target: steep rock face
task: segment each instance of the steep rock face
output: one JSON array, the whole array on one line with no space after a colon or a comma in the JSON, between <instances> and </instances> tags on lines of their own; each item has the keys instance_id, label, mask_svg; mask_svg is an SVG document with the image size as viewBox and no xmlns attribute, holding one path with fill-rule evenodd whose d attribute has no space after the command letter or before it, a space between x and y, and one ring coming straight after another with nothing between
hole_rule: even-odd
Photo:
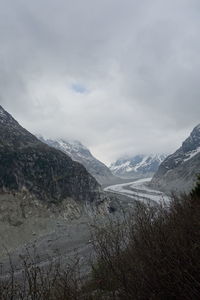
<instances>
[{"instance_id":1,"label":"steep rock face","mask_svg":"<svg viewBox=\"0 0 200 300\"><path fill-rule=\"evenodd\" d=\"M58 203L67 198L71 198L77 201L90 202L95 202L102 201L102 196L100 186L81 164L72 160L72 159L62 152L52 148L38 140L36 137L20 126L16 120L0 106L0 190L3 192L21 192L26 191L34 196L38 199L47 202L51 202Z\"/></svg>"},{"instance_id":2,"label":"steep rock face","mask_svg":"<svg viewBox=\"0 0 200 300\"><path fill-rule=\"evenodd\" d=\"M91 153L88 148L86 148L83 144L78 141L74 140L69 140L59 139L55 140L49 139L44 139L44 138L40 136L39 139L50 146L62 151L63 152L72 158L73 160L78 162L82 164L92 176L94 176L96 179L100 184L104 184L108 182L112 182L116 180L112 173L106 165L105 165L94 157Z\"/></svg>"},{"instance_id":3,"label":"steep rock face","mask_svg":"<svg viewBox=\"0 0 200 300\"><path fill-rule=\"evenodd\" d=\"M197 176L200 172L200 123L193 130L188 138L183 142L181 147L174 153L166 158L160 166L153 178L151 184L154 187L162 190L168 192L172 191L179 192L189 192L195 184Z\"/></svg>"},{"instance_id":4,"label":"steep rock face","mask_svg":"<svg viewBox=\"0 0 200 300\"><path fill-rule=\"evenodd\" d=\"M167 156L163 155L137 155L135 156L130 158L130 157L126 158L122 158L111 164L110 169L115 175L125 178L134 178L149 177L153 175L157 170L160 164L164 159Z\"/></svg>"}]
</instances>

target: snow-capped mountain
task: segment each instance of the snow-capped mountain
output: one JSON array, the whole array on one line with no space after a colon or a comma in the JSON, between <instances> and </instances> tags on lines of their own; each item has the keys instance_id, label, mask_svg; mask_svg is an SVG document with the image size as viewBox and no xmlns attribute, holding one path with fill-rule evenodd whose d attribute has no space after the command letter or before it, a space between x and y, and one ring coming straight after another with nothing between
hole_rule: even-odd
<instances>
[{"instance_id":1,"label":"snow-capped mountain","mask_svg":"<svg viewBox=\"0 0 200 300\"><path fill-rule=\"evenodd\" d=\"M166 158L166 155L162 155L156 154L154 155L137 155L133 157L127 157L119 159L115 162L110 165L110 169L114 175L116 175L125 178L135 178L148 177L153 175L157 170L162 161Z\"/></svg>"},{"instance_id":2,"label":"snow-capped mountain","mask_svg":"<svg viewBox=\"0 0 200 300\"><path fill-rule=\"evenodd\" d=\"M193 130L188 138L183 142L181 147L174 153L170 155L163 161L158 170L154 176L151 184L155 187L167 191L183 191L188 192L192 188L196 181L197 175L200 174L200 123Z\"/></svg>"},{"instance_id":3,"label":"snow-capped mountain","mask_svg":"<svg viewBox=\"0 0 200 300\"><path fill-rule=\"evenodd\" d=\"M95 177L97 181L101 184L103 184L115 182L116 178L115 177L109 169L108 167L98 160L91 154L90 150L86 147L80 142L76 140L57 139L57 140L50 139L46 139L40 136L38 136L40 140L52 147L53 147L60 150L69 156L75 161L77 161L83 165L84 165L88 172Z\"/></svg>"}]
</instances>

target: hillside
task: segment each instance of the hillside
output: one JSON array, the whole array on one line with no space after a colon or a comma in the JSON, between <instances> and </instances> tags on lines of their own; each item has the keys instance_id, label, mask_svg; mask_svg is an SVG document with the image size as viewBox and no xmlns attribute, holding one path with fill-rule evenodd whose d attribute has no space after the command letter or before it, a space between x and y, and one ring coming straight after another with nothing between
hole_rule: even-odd
<instances>
[{"instance_id":1,"label":"hillside","mask_svg":"<svg viewBox=\"0 0 200 300\"><path fill-rule=\"evenodd\" d=\"M107 166L94 157L91 153L89 149L80 142L75 140L58 139L56 140L50 139L46 139L40 136L39 135L39 139L43 142L54 148L55 148L63 152L72 158L73 160L78 162L82 164L92 176L94 176L97 181L101 184L113 183L113 182L117 181L117 179L112 173Z\"/></svg>"},{"instance_id":2,"label":"hillside","mask_svg":"<svg viewBox=\"0 0 200 300\"><path fill-rule=\"evenodd\" d=\"M162 163L153 178L151 184L153 187L167 192L173 191L178 192L189 192L192 188L197 180L197 176L200 172L200 123L193 130L188 138L183 142L181 147L174 153L168 156Z\"/></svg>"},{"instance_id":3,"label":"hillside","mask_svg":"<svg viewBox=\"0 0 200 300\"><path fill-rule=\"evenodd\" d=\"M101 200L101 190L99 185L96 181L86 170L82 165L77 162L75 162L68 156L62 152L55 149L43 143L30 133L19 125L17 121L7 112L0 106L0 187L1 192L19 192L26 191L38 199L49 203L51 202L58 203L67 198L71 198L77 201L90 202Z\"/></svg>"}]
</instances>

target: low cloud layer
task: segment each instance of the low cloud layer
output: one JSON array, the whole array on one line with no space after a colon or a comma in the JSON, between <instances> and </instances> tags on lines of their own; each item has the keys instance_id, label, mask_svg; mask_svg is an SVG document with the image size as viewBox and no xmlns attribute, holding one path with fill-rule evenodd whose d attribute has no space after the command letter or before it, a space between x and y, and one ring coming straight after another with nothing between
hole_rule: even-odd
<instances>
[{"instance_id":1,"label":"low cloud layer","mask_svg":"<svg viewBox=\"0 0 200 300\"><path fill-rule=\"evenodd\" d=\"M58 137L79 139L88 146L98 158L108 163L123 155L142 153L169 153L175 150L196 124L200 123L200 83L200 36L200 0L140 0L80 0L36 0L31 2L23 0L7 1L0 0L0 102L21 124L34 133L39 133L48 137Z\"/></svg>"}]
</instances>

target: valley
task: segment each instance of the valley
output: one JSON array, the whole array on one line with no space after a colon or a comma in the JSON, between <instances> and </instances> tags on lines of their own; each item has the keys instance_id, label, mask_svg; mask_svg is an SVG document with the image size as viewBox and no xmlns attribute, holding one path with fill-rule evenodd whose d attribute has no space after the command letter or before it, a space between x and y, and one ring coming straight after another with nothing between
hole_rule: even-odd
<instances>
[{"instance_id":1,"label":"valley","mask_svg":"<svg viewBox=\"0 0 200 300\"><path fill-rule=\"evenodd\" d=\"M28 253L34 254L35 250L37 254L37 265L41 267L48 266L52 260L61 262L63 266L73 261L74 257L78 257L81 263L81 271L84 275L88 271L89 259L92 254L91 235L91 225L98 223L105 223L109 214L97 214L91 211L83 209L77 216L73 216L73 219L64 220L62 217L54 218L52 216L48 218L43 217L36 220L29 220L28 224L22 225L11 229L10 236L6 239L9 244L3 243L6 234L2 240L2 253L4 253L0 260L2 267L2 272L3 276L9 273L10 263L5 250L6 248L9 253L17 274L21 275L21 271L22 258L26 257ZM164 201L166 202L170 199L163 193L149 188L148 184L151 178L145 178L127 183L112 185L104 188L105 193L113 199L112 204L116 210L110 214L110 218L121 218L124 212L129 214L134 208L137 201L154 205ZM11 236L15 237L15 244ZM0 233L3 237L3 232Z\"/></svg>"},{"instance_id":2,"label":"valley","mask_svg":"<svg viewBox=\"0 0 200 300\"><path fill-rule=\"evenodd\" d=\"M200 75L200 1L147 1L90 1L47 1L6 1L0 0L0 170L0 300L192 300L200 300L200 101L199 79Z\"/></svg>"},{"instance_id":3,"label":"valley","mask_svg":"<svg viewBox=\"0 0 200 300\"><path fill-rule=\"evenodd\" d=\"M170 173L174 183L190 176L193 184L196 173L199 169L199 160L200 134L199 125L194 129L191 135L175 153L167 157L157 155L149 157L141 155L125 161L118 160L115 167L109 168L96 159L84 145L77 141L39 139L21 126L13 117L0 106L0 206L0 252L1 280L9 277L11 268L17 278L21 279L23 275L23 264L25 259L33 259L36 266L40 269L47 270L54 263L59 263L63 271L74 262L78 260L80 264L80 274L82 278L89 274L91 266L90 262L95 252L93 247L92 228L107 227L109 222L117 221L120 227L130 216L135 223L137 216L138 203L141 202L153 208L162 203L170 203L170 192L166 194L161 184ZM165 188L169 185L164 183ZM184 177L182 172L184 168Z\"/></svg>"},{"instance_id":4,"label":"valley","mask_svg":"<svg viewBox=\"0 0 200 300\"><path fill-rule=\"evenodd\" d=\"M129 204L131 207L131 202L133 202L133 200L137 201L141 201L145 203L160 203L169 201L169 197L162 192L156 190L149 187L148 184L151 180L151 178L144 178L127 183L112 185L105 188L104 191L111 192L115 194L122 195L127 197L131 200ZM123 201L121 204L122 204L123 207Z\"/></svg>"}]
</instances>

